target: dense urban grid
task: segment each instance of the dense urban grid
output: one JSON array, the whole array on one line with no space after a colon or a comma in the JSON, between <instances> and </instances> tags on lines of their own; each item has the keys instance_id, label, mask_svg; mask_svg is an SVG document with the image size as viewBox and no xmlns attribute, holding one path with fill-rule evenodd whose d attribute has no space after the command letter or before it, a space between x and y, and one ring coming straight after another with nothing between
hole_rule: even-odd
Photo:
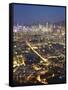
<instances>
[{"instance_id":1,"label":"dense urban grid","mask_svg":"<svg viewBox=\"0 0 68 90\"><path fill-rule=\"evenodd\" d=\"M26 84L24 85L30 84L28 85L33 84L46 84L61 83L65 82L65 47L66 49L65 44L65 24L63 23L54 23L56 24L45 22L47 23L42 24L38 23L40 24L24 25L18 25L18 24L14 26L13 27L13 78L14 84L19 84L21 85Z\"/></svg>"}]
</instances>

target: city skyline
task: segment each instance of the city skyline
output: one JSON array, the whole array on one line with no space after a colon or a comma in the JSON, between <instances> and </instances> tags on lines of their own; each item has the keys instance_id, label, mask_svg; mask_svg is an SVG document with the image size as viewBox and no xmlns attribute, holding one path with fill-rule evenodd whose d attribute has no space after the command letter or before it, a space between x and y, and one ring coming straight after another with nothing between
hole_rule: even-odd
<instances>
[{"instance_id":1,"label":"city skyline","mask_svg":"<svg viewBox=\"0 0 68 90\"><path fill-rule=\"evenodd\" d=\"M11 64L10 70L13 72L10 72L11 78L10 76L10 80L13 86L37 85L41 85L54 84L66 83L66 7L64 6L49 6L45 5L22 4L11 4L10 16L14 17L12 19L14 20L10 20L10 30L12 30L13 35L10 35L11 39L10 38L12 44L10 56L12 55L11 59L10 60L10 66Z\"/></svg>"},{"instance_id":2,"label":"city skyline","mask_svg":"<svg viewBox=\"0 0 68 90\"><path fill-rule=\"evenodd\" d=\"M14 16L14 22L13 20L14 25L17 24L25 24L29 25L35 23L40 23L49 22L54 23L58 22L65 21L65 7L61 7L51 6L44 6L43 4L42 8L40 5L26 5L28 4L24 5L25 4L21 5L17 4L13 4L14 10L13 14Z\"/></svg>"}]
</instances>

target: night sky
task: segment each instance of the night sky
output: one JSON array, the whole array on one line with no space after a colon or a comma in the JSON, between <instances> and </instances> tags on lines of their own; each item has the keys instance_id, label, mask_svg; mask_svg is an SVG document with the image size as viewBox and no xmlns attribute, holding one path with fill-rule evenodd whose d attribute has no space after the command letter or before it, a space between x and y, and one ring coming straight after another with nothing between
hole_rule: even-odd
<instances>
[{"instance_id":1,"label":"night sky","mask_svg":"<svg viewBox=\"0 0 68 90\"><path fill-rule=\"evenodd\" d=\"M19 4L13 4L14 10L13 14L14 16L14 24L29 24L36 23L40 22L38 23L48 22L55 23L56 22L65 21L65 7L59 7L47 6L43 6L29 5L25 4L27 5Z\"/></svg>"}]
</instances>

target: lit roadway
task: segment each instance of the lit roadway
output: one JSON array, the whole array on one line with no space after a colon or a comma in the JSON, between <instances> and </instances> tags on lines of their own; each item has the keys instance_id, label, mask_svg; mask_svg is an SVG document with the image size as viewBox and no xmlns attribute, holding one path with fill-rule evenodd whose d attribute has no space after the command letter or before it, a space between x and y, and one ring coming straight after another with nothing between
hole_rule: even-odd
<instances>
[{"instance_id":1,"label":"lit roadway","mask_svg":"<svg viewBox=\"0 0 68 90\"><path fill-rule=\"evenodd\" d=\"M48 62L47 59L44 58L36 51L34 49L27 40L26 43L33 52L43 61L47 63Z\"/></svg>"}]
</instances>

